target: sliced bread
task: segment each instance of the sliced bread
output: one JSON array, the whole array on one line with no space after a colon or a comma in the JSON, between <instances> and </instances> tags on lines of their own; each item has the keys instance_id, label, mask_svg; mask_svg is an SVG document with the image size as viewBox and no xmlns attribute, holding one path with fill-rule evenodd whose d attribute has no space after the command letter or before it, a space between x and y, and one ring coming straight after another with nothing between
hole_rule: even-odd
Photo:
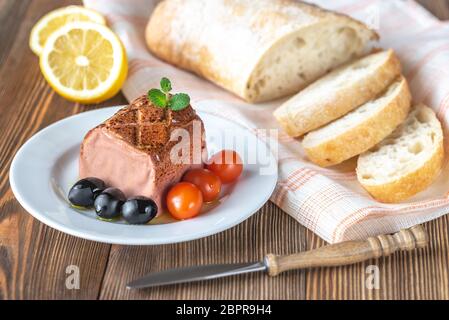
<instances>
[{"instance_id":1,"label":"sliced bread","mask_svg":"<svg viewBox=\"0 0 449 320\"><path fill-rule=\"evenodd\" d=\"M368 102L340 118L321 128L309 133L304 137L303 144L306 153L311 161L321 166L325 167L338 164L348 159L360 154L376 145L393 132L396 127L403 122L409 112L411 101L411 96L406 79L401 76L388 87L386 91L374 100Z\"/></svg>"},{"instance_id":2,"label":"sliced bread","mask_svg":"<svg viewBox=\"0 0 449 320\"><path fill-rule=\"evenodd\" d=\"M382 202L394 203L404 200L427 188L437 176L443 164L444 152L442 127L433 110L423 105L414 107L404 123L397 128L391 135L371 150L360 155L357 166L357 176L360 183L373 197Z\"/></svg>"},{"instance_id":3,"label":"sliced bread","mask_svg":"<svg viewBox=\"0 0 449 320\"><path fill-rule=\"evenodd\" d=\"M297 137L316 129L330 122L343 116L350 111L375 98L387 88L401 73L400 63L393 50L387 50L369 55L348 65L339 68L325 76L303 90L283 104L274 112L274 116L289 135Z\"/></svg>"}]
</instances>

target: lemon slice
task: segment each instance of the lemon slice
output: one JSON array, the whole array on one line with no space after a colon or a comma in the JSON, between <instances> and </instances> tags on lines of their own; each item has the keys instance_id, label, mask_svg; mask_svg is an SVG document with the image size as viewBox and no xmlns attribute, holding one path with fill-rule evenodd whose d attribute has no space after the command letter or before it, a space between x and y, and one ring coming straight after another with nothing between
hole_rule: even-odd
<instances>
[{"instance_id":1,"label":"lemon slice","mask_svg":"<svg viewBox=\"0 0 449 320\"><path fill-rule=\"evenodd\" d=\"M51 34L62 26L70 22L77 21L89 21L105 25L106 21L102 15L92 10L79 6L69 6L67 7L60 8L50 12L44 16L36 23L31 32L29 43L32 50L35 54L39 56L46 41Z\"/></svg>"},{"instance_id":2,"label":"lemon slice","mask_svg":"<svg viewBox=\"0 0 449 320\"><path fill-rule=\"evenodd\" d=\"M52 33L44 45L40 58L40 68L49 85L62 96L69 100L82 103L97 103L110 98L118 92L126 79L128 68L125 50L119 38L107 27L96 23L79 21L69 23Z\"/></svg>"}]
</instances>

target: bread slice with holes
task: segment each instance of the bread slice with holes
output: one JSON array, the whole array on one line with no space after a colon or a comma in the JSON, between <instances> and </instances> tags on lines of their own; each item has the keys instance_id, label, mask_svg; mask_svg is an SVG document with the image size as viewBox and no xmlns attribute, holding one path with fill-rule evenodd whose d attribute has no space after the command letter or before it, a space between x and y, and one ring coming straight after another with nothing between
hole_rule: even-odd
<instances>
[{"instance_id":1,"label":"bread slice with holes","mask_svg":"<svg viewBox=\"0 0 449 320\"><path fill-rule=\"evenodd\" d=\"M153 12L146 29L146 41L150 50L155 56L176 66L193 72L213 82L250 102L262 102L294 94L329 71L353 59L363 55L369 42L378 39L378 35L364 24L345 15L322 9L317 6L295 0L164 0L159 3Z\"/></svg>"},{"instance_id":2,"label":"bread slice with holes","mask_svg":"<svg viewBox=\"0 0 449 320\"><path fill-rule=\"evenodd\" d=\"M371 148L380 142L395 130L397 126L401 124L407 116L410 108L411 100L411 96L406 79L401 76L396 80L379 97L366 103L342 117L321 128L309 133L304 137L303 144L306 153L311 161L321 166L325 167L338 164L357 155L358 155Z\"/></svg>"},{"instance_id":3,"label":"bread slice with holes","mask_svg":"<svg viewBox=\"0 0 449 320\"><path fill-rule=\"evenodd\" d=\"M371 150L360 155L357 165L357 176L360 183L374 198L382 202L392 203L399 202L408 198L427 188L434 180L442 168L444 156L443 137L442 127L433 110L421 104L413 108L406 121L397 128L391 135Z\"/></svg>"},{"instance_id":4,"label":"bread slice with holes","mask_svg":"<svg viewBox=\"0 0 449 320\"><path fill-rule=\"evenodd\" d=\"M289 135L297 137L327 124L343 116L354 109L373 99L386 89L401 73L401 65L393 50L389 50L371 54L352 63L339 68L320 79L287 101L274 112L274 116Z\"/></svg>"}]
</instances>

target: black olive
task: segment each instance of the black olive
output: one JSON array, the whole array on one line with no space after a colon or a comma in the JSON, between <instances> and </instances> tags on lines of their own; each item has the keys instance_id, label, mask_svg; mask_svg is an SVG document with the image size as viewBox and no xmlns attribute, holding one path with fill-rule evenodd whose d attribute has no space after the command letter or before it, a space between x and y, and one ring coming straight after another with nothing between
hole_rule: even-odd
<instances>
[{"instance_id":1,"label":"black olive","mask_svg":"<svg viewBox=\"0 0 449 320\"><path fill-rule=\"evenodd\" d=\"M93 207L95 198L106 188L105 183L101 179L90 177L77 181L70 190L68 196L70 203L76 206L85 207Z\"/></svg>"},{"instance_id":2,"label":"black olive","mask_svg":"<svg viewBox=\"0 0 449 320\"><path fill-rule=\"evenodd\" d=\"M126 199L122 191L116 188L107 188L97 196L94 203L94 207L96 212L98 216L104 219L113 219L119 217L121 210L122 206Z\"/></svg>"},{"instance_id":3,"label":"black olive","mask_svg":"<svg viewBox=\"0 0 449 320\"><path fill-rule=\"evenodd\" d=\"M154 218L157 214L158 208L155 202L151 199L141 196L128 199L124 204L122 208L122 213L123 217L128 223L133 224L144 224L148 222Z\"/></svg>"}]
</instances>

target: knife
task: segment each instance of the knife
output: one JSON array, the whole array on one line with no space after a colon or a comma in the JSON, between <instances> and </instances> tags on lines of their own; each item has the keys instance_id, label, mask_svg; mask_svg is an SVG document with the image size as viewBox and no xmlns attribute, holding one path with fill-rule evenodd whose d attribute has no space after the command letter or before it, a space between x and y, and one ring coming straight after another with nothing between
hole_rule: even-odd
<instances>
[{"instance_id":1,"label":"knife","mask_svg":"<svg viewBox=\"0 0 449 320\"><path fill-rule=\"evenodd\" d=\"M429 242L427 234L424 228L419 225L409 229L405 229L391 235L382 235L371 237L366 240L350 241L324 246L320 248L291 255L280 256L269 254L261 262L196 266L168 270L151 274L131 282L127 285L127 289L136 289L190 282L207 280L247 273L264 271L271 276L276 276L281 273L289 270L319 267L327 267L347 265L361 262L367 260L390 255L397 251L408 251L419 248L424 248Z\"/></svg>"}]
</instances>

